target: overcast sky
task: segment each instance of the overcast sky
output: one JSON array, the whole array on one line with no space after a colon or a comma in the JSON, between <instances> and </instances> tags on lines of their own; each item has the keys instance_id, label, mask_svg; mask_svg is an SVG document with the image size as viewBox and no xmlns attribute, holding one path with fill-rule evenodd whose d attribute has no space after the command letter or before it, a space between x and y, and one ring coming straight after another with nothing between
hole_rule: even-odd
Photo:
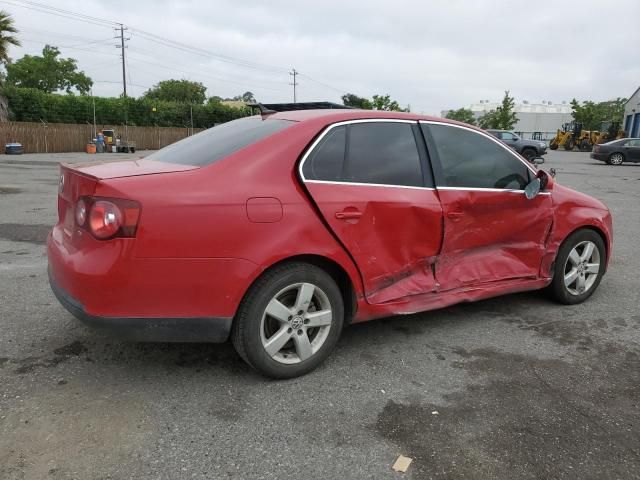
<instances>
[{"instance_id":1,"label":"overcast sky","mask_svg":"<svg viewBox=\"0 0 640 480\"><path fill-rule=\"evenodd\" d=\"M573 98L599 100L630 96L640 84L640 1L511 1L503 0L359 1L211 0L207 1L155 0L103 1L37 0L48 5L122 23L131 28L127 45L129 94L139 96L149 87L163 79L180 78L201 81L207 88L207 94L229 97L251 90L262 103L292 101L291 67L299 71L298 101L339 100L343 92L367 96L387 93L416 112L439 114L440 110L465 106L483 99L498 101L506 88L519 100L559 102ZM39 53L46 42L59 47L65 57L76 58L80 67L94 80L95 95L119 95L122 91L119 53L109 27L61 17L18 6L18 1L0 1L0 7L13 15L24 46L10 49L14 60L26 53ZM200 54L164 46L150 40L135 29L206 50Z\"/></svg>"}]
</instances>

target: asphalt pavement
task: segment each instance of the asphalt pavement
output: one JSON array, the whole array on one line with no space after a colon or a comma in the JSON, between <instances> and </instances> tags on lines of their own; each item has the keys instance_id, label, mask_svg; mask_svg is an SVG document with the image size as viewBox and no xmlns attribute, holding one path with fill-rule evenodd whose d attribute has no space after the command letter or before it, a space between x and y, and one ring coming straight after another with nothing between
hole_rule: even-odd
<instances>
[{"instance_id":1,"label":"asphalt pavement","mask_svg":"<svg viewBox=\"0 0 640 480\"><path fill-rule=\"evenodd\" d=\"M585 152L549 152L544 167L557 169L557 181L599 198L611 208L614 218L614 250L610 268L596 293L583 305L559 306L540 292L513 295L421 314L380 320L346 328L335 352L320 369L302 378L276 382L259 376L239 359L230 345L124 343L84 327L60 306L48 287L44 241L57 216L58 160L84 161L93 157L83 154L0 156L0 479L178 479L257 478L560 479L640 479L640 164L615 167L591 160ZM390 468L400 454L414 459L405 474Z\"/></svg>"}]
</instances>

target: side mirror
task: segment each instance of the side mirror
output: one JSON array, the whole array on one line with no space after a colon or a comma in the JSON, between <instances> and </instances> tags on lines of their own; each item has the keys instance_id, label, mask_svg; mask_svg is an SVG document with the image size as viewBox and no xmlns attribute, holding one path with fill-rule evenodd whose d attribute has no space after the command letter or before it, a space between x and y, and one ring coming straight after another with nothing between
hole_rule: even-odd
<instances>
[{"instance_id":1,"label":"side mirror","mask_svg":"<svg viewBox=\"0 0 640 480\"><path fill-rule=\"evenodd\" d=\"M539 165L546 163L543 157L534 157L530 160L532 164Z\"/></svg>"},{"instance_id":2,"label":"side mirror","mask_svg":"<svg viewBox=\"0 0 640 480\"><path fill-rule=\"evenodd\" d=\"M525 187L524 191L526 198L530 200L536 197L541 189L541 182L540 178L535 178Z\"/></svg>"}]
</instances>

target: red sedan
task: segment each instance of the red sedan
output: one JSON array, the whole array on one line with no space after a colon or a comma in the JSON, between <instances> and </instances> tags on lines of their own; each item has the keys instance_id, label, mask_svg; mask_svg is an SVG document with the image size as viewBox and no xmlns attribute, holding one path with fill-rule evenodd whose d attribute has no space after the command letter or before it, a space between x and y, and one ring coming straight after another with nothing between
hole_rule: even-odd
<instances>
[{"instance_id":1,"label":"red sedan","mask_svg":"<svg viewBox=\"0 0 640 480\"><path fill-rule=\"evenodd\" d=\"M59 301L81 321L141 341L225 342L230 335L241 358L265 375L284 379L310 372L330 354L345 325L391 315L419 312L520 291L546 288L565 305L583 302L596 290L611 257L612 222L609 210L598 200L558 184L490 134L464 124L412 114L355 110L306 110L258 115L223 124L171 145L144 159L61 166L58 204L59 220L48 238L50 284Z\"/></svg>"}]
</instances>

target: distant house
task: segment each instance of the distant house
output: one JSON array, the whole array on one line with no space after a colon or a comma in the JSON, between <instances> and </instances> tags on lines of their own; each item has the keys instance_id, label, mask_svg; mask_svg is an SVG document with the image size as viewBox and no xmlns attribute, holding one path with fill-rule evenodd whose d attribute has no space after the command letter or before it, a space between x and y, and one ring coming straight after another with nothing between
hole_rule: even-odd
<instances>
[{"instance_id":1,"label":"distant house","mask_svg":"<svg viewBox=\"0 0 640 480\"><path fill-rule=\"evenodd\" d=\"M631 96L627 101L625 105L624 122L624 129L629 137L640 137L640 86Z\"/></svg>"}]
</instances>

